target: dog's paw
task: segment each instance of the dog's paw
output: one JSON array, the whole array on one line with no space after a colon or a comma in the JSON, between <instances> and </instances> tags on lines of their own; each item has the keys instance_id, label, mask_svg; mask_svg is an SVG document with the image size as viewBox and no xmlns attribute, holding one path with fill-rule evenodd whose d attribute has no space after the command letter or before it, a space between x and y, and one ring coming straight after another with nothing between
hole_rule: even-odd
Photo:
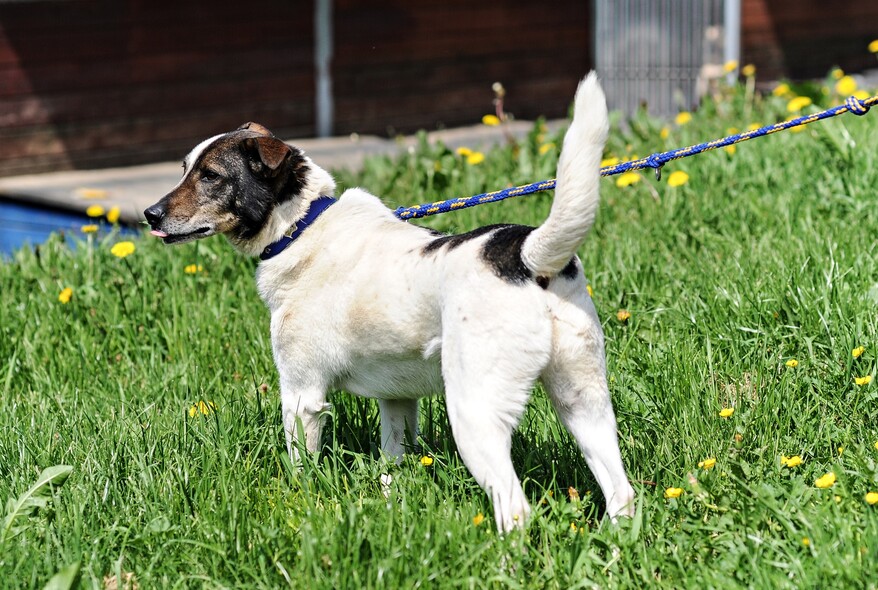
<instances>
[{"instance_id":1,"label":"dog's paw","mask_svg":"<svg viewBox=\"0 0 878 590\"><path fill-rule=\"evenodd\" d=\"M380 475L380 481L381 489L382 493L386 499L389 498L391 491L391 486L393 478L391 474L387 473Z\"/></svg>"},{"instance_id":2,"label":"dog's paw","mask_svg":"<svg viewBox=\"0 0 878 590\"><path fill-rule=\"evenodd\" d=\"M506 533L518 528L524 527L530 515L531 509L523 493L512 498L507 498L504 500L495 496L494 501L495 520L498 530L502 533Z\"/></svg>"}]
</instances>

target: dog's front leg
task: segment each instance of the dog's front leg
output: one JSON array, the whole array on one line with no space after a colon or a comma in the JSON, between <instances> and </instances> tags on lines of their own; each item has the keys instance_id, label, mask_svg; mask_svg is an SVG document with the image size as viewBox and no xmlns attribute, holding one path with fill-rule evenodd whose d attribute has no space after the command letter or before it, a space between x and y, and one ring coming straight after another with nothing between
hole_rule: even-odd
<instances>
[{"instance_id":1,"label":"dog's front leg","mask_svg":"<svg viewBox=\"0 0 878 590\"><path fill-rule=\"evenodd\" d=\"M322 414L327 410L326 397L326 389L318 387L284 387L282 382L281 390L282 414L288 452L294 462L298 461L300 443L303 442L307 451L312 453L317 451L320 445L322 425Z\"/></svg>"}]
</instances>

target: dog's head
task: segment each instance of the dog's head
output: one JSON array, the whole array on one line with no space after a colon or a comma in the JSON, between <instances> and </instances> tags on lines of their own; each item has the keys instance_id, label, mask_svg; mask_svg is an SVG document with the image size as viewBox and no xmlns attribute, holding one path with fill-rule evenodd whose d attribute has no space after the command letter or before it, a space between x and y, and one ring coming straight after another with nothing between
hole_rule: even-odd
<instances>
[{"instance_id":1,"label":"dog's head","mask_svg":"<svg viewBox=\"0 0 878 590\"><path fill-rule=\"evenodd\" d=\"M163 239L166 244L176 244L224 233L235 245L243 245L257 237L262 232L276 208L300 195L308 182L310 160L298 149L283 142L260 124L248 123L234 131L213 137L199 144L185 158L183 164L183 178L173 190L144 212L153 234Z\"/></svg>"}]
</instances>

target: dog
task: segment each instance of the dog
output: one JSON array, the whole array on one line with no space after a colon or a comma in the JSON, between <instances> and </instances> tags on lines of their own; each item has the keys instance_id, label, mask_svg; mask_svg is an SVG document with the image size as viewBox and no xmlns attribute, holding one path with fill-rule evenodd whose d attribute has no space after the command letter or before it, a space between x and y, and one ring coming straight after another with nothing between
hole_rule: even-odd
<instances>
[{"instance_id":1,"label":"dog","mask_svg":"<svg viewBox=\"0 0 878 590\"><path fill-rule=\"evenodd\" d=\"M566 134L558 165L556 192L549 216L541 226L492 225L459 235L444 235L400 220L378 198L359 188L347 190L335 201L333 178L298 149L281 141L263 126L252 123L201 142L185 157L183 177L176 187L144 213L154 235L171 245L223 233L239 251L262 258L256 272L257 290L271 312L270 328L274 360L279 371L283 421L288 452L296 460L299 440L311 452L317 451L328 391L336 388L377 399L381 423L381 449L398 460L417 433L419 397L444 393L452 433L463 462L492 500L496 526L502 533L524 524L531 510L510 457L511 438L537 379L541 379L559 418L577 442L605 497L608 516L632 515L634 493L625 473L618 445L616 422L607 383L602 329L576 253L593 224L599 200L599 167L609 128L604 94L593 71L578 86L572 123Z\"/></svg>"}]
</instances>

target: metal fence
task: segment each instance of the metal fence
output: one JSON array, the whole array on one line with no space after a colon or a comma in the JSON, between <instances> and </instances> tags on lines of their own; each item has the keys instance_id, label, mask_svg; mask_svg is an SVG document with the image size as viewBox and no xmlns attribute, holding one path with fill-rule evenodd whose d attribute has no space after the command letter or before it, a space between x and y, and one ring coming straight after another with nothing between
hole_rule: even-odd
<instances>
[{"instance_id":1,"label":"metal fence","mask_svg":"<svg viewBox=\"0 0 878 590\"><path fill-rule=\"evenodd\" d=\"M652 115L670 116L680 111L693 108L712 83L723 76L723 64L730 59L737 59L739 31L739 0L595 0L595 55L596 67L607 95L609 108L631 115L642 106Z\"/></svg>"}]
</instances>

